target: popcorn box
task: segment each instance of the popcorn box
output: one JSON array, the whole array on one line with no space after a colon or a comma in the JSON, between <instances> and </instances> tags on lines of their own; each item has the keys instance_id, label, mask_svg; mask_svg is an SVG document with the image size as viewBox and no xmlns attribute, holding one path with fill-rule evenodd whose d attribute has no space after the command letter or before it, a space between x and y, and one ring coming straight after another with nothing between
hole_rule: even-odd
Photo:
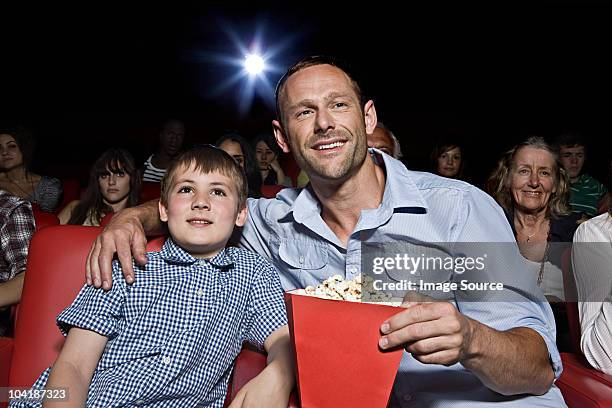
<instances>
[{"instance_id":1,"label":"popcorn box","mask_svg":"<svg viewBox=\"0 0 612 408\"><path fill-rule=\"evenodd\" d=\"M396 307L386 305L325 299L288 292L285 297L290 330L296 363L298 389L302 408L351 407L383 408L387 406L390 394L402 354L402 348L384 352L378 347L379 329L382 322L400 310Z\"/></svg>"}]
</instances>

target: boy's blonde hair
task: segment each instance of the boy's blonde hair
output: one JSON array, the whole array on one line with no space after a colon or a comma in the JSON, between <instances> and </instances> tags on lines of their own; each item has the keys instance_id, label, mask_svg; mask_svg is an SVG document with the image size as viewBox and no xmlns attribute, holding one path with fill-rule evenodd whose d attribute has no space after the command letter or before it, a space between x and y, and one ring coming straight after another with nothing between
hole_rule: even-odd
<instances>
[{"instance_id":1,"label":"boy's blonde hair","mask_svg":"<svg viewBox=\"0 0 612 408\"><path fill-rule=\"evenodd\" d=\"M236 161L228 154L224 151L211 145L204 145L192 148L182 153L168 168L161 182L161 194L160 201L166 208L168 203L171 190L177 171L182 168L188 169L192 168L203 173L219 172L234 181L238 200L238 211L246 206L247 190L248 190L246 178L243 171Z\"/></svg>"}]
</instances>

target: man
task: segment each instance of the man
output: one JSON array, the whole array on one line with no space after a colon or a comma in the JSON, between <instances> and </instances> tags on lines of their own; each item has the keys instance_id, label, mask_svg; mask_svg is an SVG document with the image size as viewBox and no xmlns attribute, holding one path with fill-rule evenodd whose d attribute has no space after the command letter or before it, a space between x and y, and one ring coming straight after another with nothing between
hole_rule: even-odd
<instances>
[{"instance_id":1,"label":"man","mask_svg":"<svg viewBox=\"0 0 612 408\"><path fill-rule=\"evenodd\" d=\"M30 239L35 230L35 222L30 203L18 197L9 194L5 191L0 189L0 251L1 255L0 260L0 336L9 335L12 327L10 320L10 306L16 304L20 301Z\"/></svg>"},{"instance_id":2,"label":"man","mask_svg":"<svg viewBox=\"0 0 612 408\"><path fill-rule=\"evenodd\" d=\"M160 182L167 168L176 157L181 153L185 135L185 126L183 122L178 120L169 120L165 122L159 135L159 146L157 151L147 158L143 166L142 180L146 182Z\"/></svg>"},{"instance_id":3,"label":"man","mask_svg":"<svg viewBox=\"0 0 612 408\"><path fill-rule=\"evenodd\" d=\"M557 143L561 162L567 173L570 180L570 203L573 212L585 214L589 218L598 214L598 209L607 192L606 188L601 183L591 176L582 172L584 164L586 160L586 149L585 144L579 135L574 133L568 133L561 135Z\"/></svg>"},{"instance_id":4,"label":"man","mask_svg":"<svg viewBox=\"0 0 612 408\"><path fill-rule=\"evenodd\" d=\"M368 147L375 148L388 154L396 159L400 159L402 156L401 147L396 137L382 122L378 122L373 133L367 135L367 141Z\"/></svg>"},{"instance_id":5,"label":"man","mask_svg":"<svg viewBox=\"0 0 612 408\"><path fill-rule=\"evenodd\" d=\"M301 61L290 68L277 87L278 120L272 121L276 138L284 152L292 152L298 164L310 176L310 187L302 190L288 189L272 200L249 200L250 216L242 232L241 245L268 257L278 269L284 290L320 283L324 278L338 273L352 279L361 274L361 245L365 243L417 240L424 242L513 242L514 238L501 210L489 196L468 184L423 173L410 172L399 162L374 150L368 155L366 136L375 130L377 119L373 101L363 101L358 84L336 60L324 57L312 57ZM548 304L529 302L525 297L522 302L499 304L484 302L446 302L412 303L381 325L380 347L384 349L401 346L407 350L400 366L392 398L394 405L460 406L470 407L506 400L509 406L563 406L560 390L551 387L553 379L561 373L560 357L554 343L554 322ZM160 227L153 203L144 208L129 209L117 215L95 243L88 260L88 282L110 288L110 262L115 251L124 267L131 267L131 249L138 262L145 263L144 230L152 231ZM502 259L492 265L493 271L509 272L499 278L528 291L528 278L520 274L518 256L512 260ZM377 156L377 165L370 154ZM125 279L133 280L131 272Z\"/></svg>"}]
</instances>

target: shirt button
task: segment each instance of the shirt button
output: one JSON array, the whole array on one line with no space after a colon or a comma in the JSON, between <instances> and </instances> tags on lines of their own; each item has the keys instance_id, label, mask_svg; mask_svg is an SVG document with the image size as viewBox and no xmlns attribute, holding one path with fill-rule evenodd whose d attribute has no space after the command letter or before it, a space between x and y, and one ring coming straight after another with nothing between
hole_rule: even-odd
<instances>
[{"instance_id":1,"label":"shirt button","mask_svg":"<svg viewBox=\"0 0 612 408\"><path fill-rule=\"evenodd\" d=\"M349 269L349 272L355 274L357 272L357 268L355 266L351 266Z\"/></svg>"},{"instance_id":2,"label":"shirt button","mask_svg":"<svg viewBox=\"0 0 612 408\"><path fill-rule=\"evenodd\" d=\"M305 257L301 256L299 258L299 263L302 264L304 263L304 258Z\"/></svg>"},{"instance_id":3,"label":"shirt button","mask_svg":"<svg viewBox=\"0 0 612 408\"><path fill-rule=\"evenodd\" d=\"M410 394L406 394L403 396L403 400L407 402L412 400L412 395Z\"/></svg>"},{"instance_id":4,"label":"shirt button","mask_svg":"<svg viewBox=\"0 0 612 408\"><path fill-rule=\"evenodd\" d=\"M197 296L202 297L204 294L204 290L202 289L198 289L196 293L197 293Z\"/></svg>"},{"instance_id":5,"label":"shirt button","mask_svg":"<svg viewBox=\"0 0 612 408\"><path fill-rule=\"evenodd\" d=\"M162 358L162 362L167 365L169 365L171 362L171 358L169 356L165 356Z\"/></svg>"}]
</instances>

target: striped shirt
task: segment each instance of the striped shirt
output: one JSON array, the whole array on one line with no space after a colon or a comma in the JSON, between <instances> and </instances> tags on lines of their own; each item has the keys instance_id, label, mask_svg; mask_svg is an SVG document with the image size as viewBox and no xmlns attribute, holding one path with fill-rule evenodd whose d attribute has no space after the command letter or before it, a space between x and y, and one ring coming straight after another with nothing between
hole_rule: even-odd
<instances>
[{"instance_id":1,"label":"striped shirt","mask_svg":"<svg viewBox=\"0 0 612 408\"><path fill-rule=\"evenodd\" d=\"M555 324L551 308L546 301L533 302L526 294L541 293L533 277L528 274L509 225L502 210L490 196L465 182L444 178L427 173L409 171L402 163L382 153L386 174L386 183L382 202L378 208L362 210L358 221L345 246L321 218L321 206L312 189L284 189L273 199L248 199L249 215L240 242L243 246L268 257L278 269L285 290L319 284L324 279L337 274L351 280L362 273L362 244L407 242L436 243L475 243L472 256L482 256L482 243L502 243L513 248L513 255L490 253L489 258L495 261L487 263L487 281L501 283L514 293L513 302L467 301L458 290L453 293L455 306L465 315L498 330L505 330L516 327L528 327L539 333L547 346L552 367L557 378L562 372L561 359L555 344ZM564 407L561 391L554 386L542 396L525 395L505 397L490 390L474 375L459 363L449 367L422 364L405 353L395 383L393 394L398 406L459 407L483 407L504 401L507 407ZM378 151L371 149L372 157L379 160Z\"/></svg>"},{"instance_id":2,"label":"striped shirt","mask_svg":"<svg viewBox=\"0 0 612 408\"><path fill-rule=\"evenodd\" d=\"M153 155L148 157L143 166L144 169L142 181L149 182L160 182L165 174L167 169L162 169L155 167L152 163L152 159Z\"/></svg>"},{"instance_id":3,"label":"striped shirt","mask_svg":"<svg viewBox=\"0 0 612 408\"><path fill-rule=\"evenodd\" d=\"M572 250L572 264L577 286L581 329L581 348L586 358L593 367L612 376L612 268L612 217L607 212L580 224L574 236L574 244Z\"/></svg>"},{"instance_id":4,"label":"striped shirt","mask_svg":"<svg viewBox=\"0 0 612 408\"><path fill-rule=\"evenodd\" d=\"M49 212L53 212L59 204L63 193L63 188L60 180L59 179L46 176L41 176L41 180L36 186L32 194L25 198L27 200L34 204L38 205L42 211Z\"/></svg>"},{"instance_id":5,"label":"striped shirt","mask_svg":"<svg viewBox=\"0 0 612 408\"><path fill-rule=\"evenodd\" d=\"M262 257L239 248L227 248L211 259L196 259L168 239L160 252L149 253L146 269L135 265L136 281L132 286L124 282L118 262L113 263L113 288L108 292L88 286L83 287L74 303L59 315L58 324L64 335L72 326L92 330L109 338L108 342L92 378L87 403L87 407L106 407L141 405L163 407L223 407L233 363L245 340L260 348L273 331L286 324L286 314L278 275L274 268ZM50 368L34 384L35 389L44 387ZM26 407L13 400L11 407Z\"/></svg>"},{"instance_id":6,"label":"striped shirt","mask_svg":"<svg viewBox=\"0 0 612 408\"><path fill-rule=\"evenodd\" d=\"M598 204L602 197L607 193L607 189L598 181L594 178L587 174L582 174L576 182L570 185L570 203L573 212L587 214L590 218L598 214Z\"/></svg>"}]
</instances>

